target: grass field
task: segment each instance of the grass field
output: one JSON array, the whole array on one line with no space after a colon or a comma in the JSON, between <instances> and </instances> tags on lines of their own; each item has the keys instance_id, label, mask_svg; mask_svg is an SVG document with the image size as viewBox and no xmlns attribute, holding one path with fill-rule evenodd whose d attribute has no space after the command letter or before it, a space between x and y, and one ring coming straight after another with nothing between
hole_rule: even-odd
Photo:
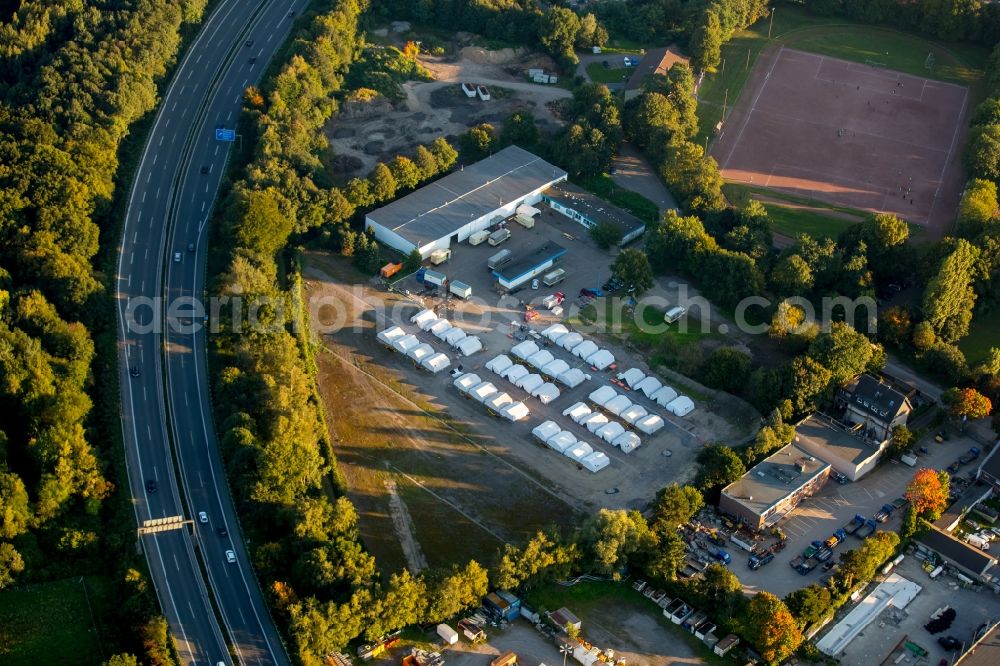
<instances>
[{"instance_id":1,"label":"grass field","mask_svg":"<svg viewBox=\"0 0 1000 666\"><path fill-rule=\"evenodd\" d=\"M731 204L740 209L751 199L762 200L773 231L793 238L802 233L807 234L815 238L830 237L835 238L850 226L863 220L866 215L861 211L833 206L827 203L797 197L780 192L733 183L729 183L723 186L723 192ZM783 205L776 200L787 201L789 205Z\"/></svg>"},{"instance_id":2,"label":"grass field","mask_svg":"<svg viewBox=\"0 0 1000 666\"><path fill-rule=\"evenodd\" d=\"M624 82L631 74L633 70L629 68L619 67L621 68L606 68L599 62L592 62L586 68L587 73L592 81L602 83L613 83Z\"/></svg>"},{"instance_id":3,"label":"grass field","mask_svg":"<svg viewBox=\"0 0 1000 666\"><path fill-rule=\"evenodd\" d=\"M985 316L975 316L969 334L958 343L959 348L963 351L970 365L974 365L984 360L991 347L1000 347L1000 340L997 333L1000 329L1000 310L996 310Z\"/></svg>"},{"instance_id":4,"label":"grass field","mask_svg":"<svg viewBox=\"0 0 1000 666\"><path fill-rule=\"evenodd\" d=\"M6 666L34 666L38 664L97 664L104 659L88 605L87 597L80 577L5 591L0 596L0 662ZM92 600L103 581L96 578L86 578Z\"/></svg>"},{"instance_id":5,"label":"grass field","mask_svg":"<svg viewBox=\"0 0 1000 666\"><path fill-rule=\"evenodd\" d=\"M659 218L659 209L657 205L643 195L615 184L610 175L606 174L575 180L576 183L600 197L632 213L637 217L650 224L657 222Z\"/></svg>"},{"instance_id":6,"label":"grass field","mask_svg":"<svg viewBox=\"0 0 1000 666\"><path fill-rule=\"evenodd\" d=\"M722 116L723 104L730 110L738 98L761 50L770 43L852 61L876 60L888 68L915 75L965 85L975 85L982 76L981 70L988 55L988 49L967 45L941 45L913 35L884 28L852 23L841 17L816 16L794 6L782 5L774 9L772 39L768 40L769 18L764 18L746 30L739 32L722 49L723 62L716 73L706 76L699 91L698 113L700 131L694 142L702 145ZM936 64L932 72L924 68L928 53L934 53Z\"/></svg>"}]
</instances>

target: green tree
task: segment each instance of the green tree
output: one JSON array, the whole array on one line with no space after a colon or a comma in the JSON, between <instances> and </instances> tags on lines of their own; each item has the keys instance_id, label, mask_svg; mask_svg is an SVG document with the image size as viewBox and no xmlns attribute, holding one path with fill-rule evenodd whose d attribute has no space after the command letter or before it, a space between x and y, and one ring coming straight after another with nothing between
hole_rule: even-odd
<instances>
[{"instance_id":1,"label":"green tree","mask_svg":"<svg viewBox=\"0 0 1000 666\"><path fill-rule=\"evenodd\" d=\"M718 486L725 486L737 480L746 472L746 468L741 458L730 448L724 445L716 444L707 446L699 451L696 458L699 466L695 482L697 487L704 490Z\"/></svg>"},{"instance_id":2,"label":"green tree","mask_svg":"<svg viewBox=\"0 0 1000 666\"><path fill-rule=\"evenodd\" d=\"M721 48L723 41L722 29L714 5L705 10L702 17L692 33L689 45L689 49L692 55L692 62L696 69L713 73L721 60Z\"/></svg>"},{"instance_id":3,"label":"green tree","mask_svg":"<svg viewBox=\"0 0 1000 666\"><path fill-rule=\"evenodd\" d=\"M471 160L478 160L487 156L495 149L496 145L495 131L492 125L485 123L470 128L465 134L461 135L459 140L463 156Z\"/></svg>"},{"instance_id":4,"label":"green tree","mask_svg":"<svg viewBox=\"0 0 1000 666\"><path fill-rule=\"evenodd\" d=\"M428 621L435 622L442 621L478 604L488 591L488 575L486 570L473 559L464 567L454 566L449 574L441 576L430 587L430 597L426 616Z\"/></svg>"},{"instance_id":5,"label":"green tree","mask_svg":"<svg viewBox=\"0 0 1000 666\"><path fill-rule=\"evenodd\" d=\"M732 393L740 393L748 380L752 369L752 359L747 353L734 347L719 347L711 352L705 360L701 368L700 375L701 381L711 387Z\"/></svg>"},{"instance_id":6,"label":"green tree","mask_svg":"<svg viewBox=\"0 0 1000 666\"><path fill-rule=\"evenodd\" d=\"M911 342L916 351L920 353L925 352L933 347L937 339L932 324L926 320L917 323L913 328L913 332Z\"/></svg>"},{"instance_id":7,"label":"green tree","mask_svg":"<svg viewBox=\"0 0 1000 666\"><path fill-rule=\"evenodd\" d=\"M993 181L977 178L968 184L963 194L959 208L959 218L962 234L968 238L976 236L984 230L987 225L996 219L1000 205L998 201L997 185Z\"/></svg>"},{"instance_id":8,"label":"green tree","mask_svg":"<svg viewBox=\"0 0 1000 666\"><path fill-rule=\"evenodd\" d=\"M706 607L710 608L720 617L731 617L737 613L733 612L741 606L744 599L742 595L742 585L738 578L723 564L713 563L706 568L701 579L697 584L697 589L704 602Z\"/></svg>"},{"instance_id":9,"label":"green tree","mask_svg":"<svg viewBox=\"0 0 1000 666\"><path fill-rule=\"evenodd\" d=\"M389 162L388 167L394 178L399 189L413 189L420 183L422 176L420 168L411 160L404 156L397 156Z\"/></svg>"},{"instance_id":10,"label":"green tree","mask_svg":"<svg viewBox=\"0 0 1000 666\"><path fill-rule=\"evenodd\" d=\"M794 591L785 598L785 602L789 610L798 622L800 628L805 628L822 620L830 613L832 600L829 588L816 584L812 584Z\"/></svg>"},{"instance_id":11,"label":"green tree","mask_svg":"<svg viewBox=\"0 0 1000 666\"><path fill-rule=\"evenodd\" d=\"M432 152L425 146L421 145L416 147L413 160L419 170L421 180L427 180L438 174L439 166L437 160Z\"/></svg>"},{"instance_id":12,"label":"green tree","mask_svg":"<svg viewBox=\"0 0 1000 666\"><path fill-rule=\"evenodd\" d=\"M842 322L836 322L831 325L830 332L821 334L809 347L809 356L831 372L833 382L842 383L855 376L869 370L874 370L870 364L876 356L876 345L849 325Z\"/></svg>"},{"instance_id":13,"label":"green tree","mask_svg":"<svg viewBox=\"0 0 1000 666\"><path fill-rule=\"evenodd\" d=\"M2 470L2 459L0 459L0 539L11 539L27 531L31 525L32 517L28 494L23 482L17 475ZM0 448L0 454L5 453Z\"/></svg>"},{"instance_id":14,"label":"green tree","mask_svg":"<svg viewBox=\"0 0 1000 666\"><path fill-rule=\"evenodd\" d=\"M975 389L970 387L960 389L953 387L945 391L941 397L942 402L949 408L949 413L954 417L960 417L975 420L987 417L992 411L992 405L990 400Z\"/></svg>"},{"instance_id":15,"label":"green tree","mask_svg":"<svg viewBox=\"0 0 1000 666\"><path fill-rule=\"evenodd\" d=\"M666 581L672 581L676 579L677 572L681 569L685 561L687 546L681 537L674 530L660 535L658 545L646 569L648 575Z\"/></svg>"},{"instance_id":16,"label":"green tree","mask_svg":"<svg viewBox=\"0 0 1000 666\"><path fill-rule=\"evenodd\" d=\"M24 562L19 552L10 543L0 542L0 590L8 586L13 583L17 575L23 572L24 568Z\"/></svg>"},{"instance_id":17,"label":"green tree","mask_svg":"<svg viewBox=\"0 0 1000 666\"><path fill-rule=\"evenodd\" d=\"M140 663L134 655L126 653L114 655L104 662L103 661L104 666L140 666Z\"/></svg>"},{"instance_id":18,"label":"green tree","mask_svg":"<svg viewBox=\"0 0 1000 666\"><path fill-rule=\"evenodd\" d=\"M406 275L417 272L422 264L423 259L421 253L415 247L405 259L402 271Z\"/></svg>"},{"instance_id":19,"label":"green tree","mask_svg":"<svg viewBox=\"0 0 1000 666\"><path fill-rule=\"evenodd\" d=\"M970 373L964 354L957 346L939 341L924 353L921 359L923 365L928 371L937 375L954 384L962 383Z\"/></svg>"},{"instance_id":20,"label":"green tree","mask_svg":"<svg viewBox=\"0 0 1000 666\"><path fill-rule=\"evenodd\" d=\"M438 137L431 144L430 149L436 160L438 167L438 172L442 173L451 169L457 161L458 153L444 137Z\"/></svg>"},{"instance_id":21,"label":"green tree","mask_svg":"<svg viewBox=\"0 0 1000 666\"><path fill-rule=\"evenodd\" d=\"M934 276L929 282L924 293L921 306L926 320L930 323L937 336L948 342L953 342L965 336L968 332L976 299L976 294L973 288L974 272L979 253L978 249L967 241L960 239L955 243L953 251L942 259Z\"/></svg>"},{"instance_id":22,"label":"green tree","mask_svg":"<svg viewBox=\"0 0 1000 666\"><path fill-rule=\"evenodd\" d=\"M666 534L676 532L677 528L686 523L702 508L704 501L700 492L692 486L680 486L674 483L659 490L652 504L653 520L654 529L661 537Z\"/></svg>"},{"instance_id":23,"label":"green tree","mask_svg":"<svg viewBox=\"0 0 1000 666\"><path fill-rule=\"evenodd\" d=\"M829 387L833 378L833 373L826 367L809 356L795 357L790 366L790 392L789 396L795 413L804 414L815 410L817 400Z\"/></svg>"},{"instance_id":24,"label":"green tree","mask_svg":"<svg viewBox=\"0 0 1000 666\"><path fill-rule=\"evenodd\" d=\"M620 243L624 235L621 227L615 224L608 222L602 222L589 229L589 234L592 240L602 249L608 249Z\"/></svg>"},{"instance_id":25,"label":"green tree","mask_svg":"<svg viewBox=\"0 0 1000 666\"><path fill-rule=\"evenodd\" d=\"M421 622L427 613L427 587L422 578L412 576L408 570L404 569L390 577L387 588L378 600L378 611L372 613L372 619L365 629L365 637L369 640L376 640L394 630L404 628Z\"/></svg>"},{"instance_id":26,"label":"green tree","mask_svg":"<svg viewBox=\"0 0 1000 666\"><path fill-rule=\"evenodd\" d=\"M656 537L641 514L635 511L600 509L598 513L587 521L581 529L581 544L597 572L611 576L616 580L620 579L622 570L633 557L646 557L652 552L656 544Z\"/></svg>"},{"instance_id":27,"label":"green tree","mask_svg":"<svg viewBox=\"0 0 1000 666\"><path fill-rule=\"evenodd\" d=\"M370 194L374 203L384 203L390 200L394 197L399 186L394 176L389 167L379 161L368 176Z\"/></svg>"},{"instance_id":28,"label":"green tree","mask_svg":"<svg viewBox=\"0 0 1000 666\"><path fill-rule=\"evenodd\" d=\"M994 181L1000 180L1000 125L982 125L971 128L964 156L965 166L973 176Z\"/></svg>"},{"instance_id":29,"label":"green tree","mask_svg":"<svg viewBox=\"0 0 1000 666\"><path fill-rule=\"evenodd\" d=\"M841 554L840 570L842 579L847 589L851 589L856 583L869 581L880 566L892 556L899 543L899 535L893 532L878 531L871 536L856 550L850 550Z\"/></svg>"},{"instance_id":30,"label":"green tree","mask_svg":"<svg viewBox=\"0 0 1000 666\"><path fill-rule=\"evenodd\" d=\"M768 592L760 592L750 599L745 616L745 634L750 643L755 646L766 663L773 664L782 662L794 652L802 641L803 637L794 617L781 599Z\"/></svg>"},{"instance_id":31,"label":"green tree","mask_svg":"<svg viewBox=\"0 0 1000 666\"><path fill-rule=\"evenodd\" d=\"M637 298L654 286L654 281L651 267L646 253L640 250L632 248L627 248L620 251L611 266L612 275L620 279L627 288L634 289L634 294Z\"/></svg>"},{"instance_id":32,"label":"green tree","mask_svg":"<svg viewBox=\"0 0 1000 666\"><path fill-rule=\"evenodd\" d=\"M493 573L493 584L499 589L531 588L543 582L567 577L580 558L576 543L563 541L558 534L539 531L521 548L508 543L504 545L500 559Z\"/></svg>"},{"instance_id":33,"label":"green tree","mask_svg":"<svg viewBox=\"0 0 1000 666\"><path fill-rule=\"evenodd\" d=\"M537 145L540 135L534 116L528 111L515 111L504 120L499 139L499 145L503 146L516 145L530 150Z\"/></svg>"},{"instance_id":34,"label":"green tree","mask_svg":"<svg viewBox=\"0 0 1000 666\"><path fill-rule=\"evenodd\" d=\"M538 37L541 43L563 68L567 68L578 63L578 59L574 51L574 46L581 29L581 22L579 16L571 10L564 7L554 6L548 9L538 22Z\"/></svg>"}]
</instances>

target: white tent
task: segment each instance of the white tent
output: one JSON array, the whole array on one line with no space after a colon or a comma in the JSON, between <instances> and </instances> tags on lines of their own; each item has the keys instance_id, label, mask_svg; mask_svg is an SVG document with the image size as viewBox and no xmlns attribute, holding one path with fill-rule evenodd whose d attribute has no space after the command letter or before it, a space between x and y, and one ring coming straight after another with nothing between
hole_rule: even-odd
<instances>
[{"instance_id":1,"label":"white tent","mask_svg":"<svg viewBox=\"0 0 1000 666\"><path fill-rule=\"evenodd\" d=\"M567 431L561 431L555 435L554 435L547 440L546 443L549 447L561 453L562 453L574 445L577 441L575 436L571 433Z\"/></svg>"},{"instance_id":2,"label":"white tent","mask_svg":"<svg viewBox=\"0 0 1000 666\"><path fill-rule=\"evenodd\" d=\"M407 351L407 356L418 363L424 359L434 355L434 349L430 344L422 343Z\"/></svg>"},{"instance_id":3,"label":"white tent","mask_svg":"<svg viewBox=\"0 0 1000 666\"><path fill-rule=\"evenodd\" d=\"M677 393L671 386L663 386L652 395L651 399L657 402L661 407L665 407L677 397Z\"/></svg>"},{"instance_id":4,"label":"white tent","mask_svg":"<svg viewBox=\"0 0 1000 666\"><path fill-rule=\"evenodd\" d=\"M678 417L684 417L692 411L694 410L694 403L689 397L681 395L667 405L666 408Z\"/></svg>"},{"instance_id":5,"label":"white tent","mask_svg":"<svg viewBox=\"0 0 1000 666\"><path fill-rule=\"evenodd\" d=\"M512 347L511 352L513 355L523 360L538 352L539 348L535 341L527 340Z\"/></svg>"},{"instance_id":6,"label":"white tent","mask_svg":"<svg viewBox=\"0 0 1000 666\"><path fill-rule=\"evenodd\" d=\"M505 354L500 354L486 363L485 368L497 374L502 375L513 365L513 361Z\"/></svg>"},{"instance_id":7,"label":"white tent","mask_svg":"<svg viewBox=\"0 0 1000 666\"><path fill-rule=\"evenodd\" d=\"M627 454L633 451L641 445L641 438L633 432L625 432L613 440L612 445L620 448L623 453Z\"/></svg>"},{"instance_id":8,"label":"white tent","mask_svg":"<svg viewBox=\"0 0 1000 666\"><path fill-rule=\"evenodd\" d=\"M645 376L643 372L636 368L631 368L622 373L618 374L618 378L627 384L630 388L635 389L640 382L644 380Z\"/></svg>"},{"instance_id":9,"label":"white tent","mask_svg":"<svg viewBox=\"0 0 1000 666\"><path fill-rule=\"evenodd\" d=\"M610 400L614 398L618 395L614 388L608 385L604 385L589 394L588 399L594 403L602 406Z\"/></svg>"},{"instance_id":10,"label":"white tent","mask_svg":"<svg viewBox=\"0 0 1000 666\"><path fill-rule=\"evenodd\" d=\"M559 433L561 429L555 421L549 420L537 426L531 431L534 437L543 443L547 442L550 438Z\"/></svg>"},{"instance_id":11,"label":"white tent","mask_svg":"<svg viewBox=\"0 0 1000 666\"><path fill-rule=\"evenodd\" d=\"M604 403L603 408L608 411L608 412L617 416L621 414L633 405L627 396L619 395Z\"/></svg>"},{"instance_id":12,"label":"white tent","mask_svg":"<svg viewBox=\"0 0 1000 666\"><path fill-rule=\"evenodd\" d=\"M562 414L569 417L576 422L579 423L582 418L592 413L592 411L589 406L582 402L577 402L563 411Z\"/></svg>"},{"instance_id":13,"label":"white tent","mask_svg":"<svg viewBox=\"0 0 1000 666\"><path fill-rule=\"evenodd\" d=\"M467 337L467 333L461 328L454 327L447 331L444 337L444 341L448 344L454 347L462 340Z\"/></svg>"},{"instance_id":14,"label":"white tent","mask_svg":"<svg viewBox=\"0 0 1000 666\"><path fill-rule=\"evenodd\" d=\"M570 388L574 388L583 382L587 378L583 371L577 368L571 368L557 377L556 379Z\"/></svg>"},{"instance_id":15,"label":"white tent","mask_svg":"<svg viewBox=\"0 0 1000 666\"><path fill-rule=\"evenodd\" d=\"M620 415L622 419L631 424L635 424L639 419L647 415L648 411L642 406L633 404L627 409L623 411Z\"/></svg>"},{"instance_id":16,"label":"white tent","mask_svg":"<svg viewBox=\"0 0 1000 666\"><path fill-rule=\"evenodd\" d=\"M393 341L406 335L405 331L399 326L394 326L377 333L377 339L385 345L392 345Z\"/></svg>"},{"instance_id":17,"label":"white tent","mask_svg":"<svg viewBox=\"0 0 1000 666\"><path fill-rule=\"evenodd\" d=\"M498 389L490 382L482 382L482 383L472 388L469 392L470 396L480 402L484 402L489 398L498 393Z\"/></svg>"},{"instance_id":18,"label":"white tent","mask_svg":"<svg viewBox=\"0 0 1000 666\"><path fill-rule=\"evenodd\" d=\"M530 394L536 389L545 383L541 376L537 374L530 374L523 377L514 384Z\"/></svg>"},{"instance_id":19,"label":"white tent","mask_svg":"<svg viewBox=\"0 0 1000 666\"><path fill-rule=\"evenodd\" d=\"M517 402L502 408L500 415L511 421L518 421L528 417L531 411L525 406L523 402Z\"/></svg>"},{"instance_id":20,"label":"white tent","mask_svg":"<svg viewBox=\"0 0 1000 666\"><path fill-rule=\"evenodd\" d=\"M606 454L600 451L594 451L579 462L585 467L585 468L594 473L598 472L610 464L610 460Z\"/></svg>"},{"instance_id":21,"label":"white tent","mask_svg":"<svg viewBox=\"0 0 1000 666\"><path fill-rule=\"evenodd\" d=\"M569 364L565 361L561 359L556 359L540 368L541 372L548 377L557 378L565 372L569 370Z\"/></svg>"},{"instance_id":22,"label":"white tent","mask_svg":"<svg viewBox=\"0 0 1000 666\"><path fill-rule=\"evenodd\" d=\"M657 378L653 376L647 376L634 387L637 390L645 394L647 398L651 398L662 386L662 382Z\"/></svg>"},{"instance_id":23,"label":"white tent","mask_svg":"<svg viewBox=\"0 0 1000 666\"><path fill-rule=\"evenodd\" d=\"M541 335L552 341L556 341L556 340L569 332L566 326L560 323L556 323L551 325L542 331Z\"/></svg>"},{"instance_id":24,"label":"white tent","mask_svg":"<svg viewBox=\"0 0 1000 666\"><path fill-rule=\"evenodd\" d=\"M415 335L409 334L394 340L392 344L394 348L397 351L404 354L420 344L419 340Z\"/></svg>"},{"instance_id":25,"label":"white tent","mask_svg":"<svg viewBox=\"0 0 1000 666\"><path fill-rule=\"evenodd\" d=\"M521 204L515 209L515 214L519 215L523 215L529 217L533 217L540 214L540 210L534 207L527 204Z\"/></svg>"},{"instance_id":26,"label":"white tent","mask_svg":"<svg viewBox=\"0 0 1000 666\"><path fill-rule=\"evenodd\" d=\"M442 353L436 353L420 362L422 367L435 374L449 367L451 362L448 356Z\"/></svg>"},{"instance_id":27,"label":"white tent","mask_svg":"<svg viewBox=\"0 0 1000 666\"><path fill-rule=\"evenodd\" d=\"M554 384L546 382L537 388L531 391L531 395L539 399L542 404L547 404L558 398L560 394L559 389Z\"/></svg>"},{"instance_id":28,"label":"white tent","mask_svg":"<svg viewBox=\"0 0 1000 666\"><path fill-rule=\"evenodd\" d=\"M637 429L646 434L653 434L665 426L664 421L660 416L654 414L650 414L636 421L635 425Z\"/></svg>"},{"instance_id":29,"label":"white tent","mask_svg":"<svg viewBox=\"0 0 1000 666\"><path fill-rule=\"evenodd\" d=\"M572 350L583 341L583 336L576 332L570 332L559 338L558 345L567 350Z\"/></svg>"},{"instance_id":30,"label":"white tent","mask_svg":"<svg viewBox=\"0 0 1000 666\"><path fill-rule=\"evenodd\" d=\"M529 374L529 370L524 366L520 364L515 364L502 374L509 381L516 384L517 381Z\"/></svg>"},{"instance_id":31,"label":"white tent","mask_svg":"<svg viewBox=\"0 0 1000 666\"><path fill-rule=\"evenodd\" d=\"M577 442L575 445L570 447L562 453L576 462L580 462L587 456L594 452L592 446L584 442Z\"/></svg>"},{"instance_id":32,"label":"white tent","mask_svg":"<svg viewBox=\"0 0 1000 666\"><path fill-rule=\"evenodd\" d=\"M582 419L581 418L580 425L585 425L590 432L595 433L610 422L607 416L598 412L593 412L590 416Z\"/></svg>"},{"instance_id":33,"label":"white tent","mask_svg":"<svg viewBox=\"0 0 1000 666\"><path fill-rule=\"evenodd\" d=\"M483 349L483 344L478 336L467 336L459 342L456 346L460 353L464 356L469 356Z\"/></svg>"},{"instance_id":34,"label":"white tent","mask_svg":"<svg viewBox=\"0 0 1000 666\"><path fill-rule=\"evenodd\" d=\"M438 318L435 312L429 309L423 309L410 318L411 323L416 325L423 330L427 330Z\"/></svg>"},{"instance_id":35,"label":"white tent","mask_svg":"<svg viewBox=\"0 0 1000 666\"><path fill-rule=\"evenodd\" d=\"M594 433L603 439L607 442L611 443L618 437L625 432L624 426L616 422L609 422Z\"/></svg>"},{"instance_id":36,"label":"white tent","mask_svg":"<svg viewBox=\"0 0 1000 666\"><path fill-rule=\"evenodd\" d=\"M579 358L586 359L599 350L599 347L593 341L585 340L572 349L572 353Z\"/></svg>"},{"instance_id":37,"label":"white tent","mask_svg":"<svg viewBox=\"0 0 1000 666\"><path fill-rule=\"evenodd\" d=\"M539 369L543 367L554 360L553 354L547 350L540 350L526 359L527 363Z\"/></svg>"},{"instance_id":38,"label":"white tent","mask_svg":"<svg viewBox=\"0 0 1000 666\"><path fill-rule=\"evenodd\" d=\"M587 358L587 362L599 370L602 370L614 364L615 358L611 352L605 349L601 349Z\"/></svg>"},{"instance_id":39,"label":"white tent","mask_svg":"<svg viewBox=\"0 0 1000 666\"><path fill-rule=\"evenodd\" d=\"M484 405L491 411L499 414L504 407L508 405L513 404L514 400L508 393L498 393L485 401Z\"/></svg>"},{"instance_id":40,"label":"white tent","mask_svg":"<svg viewBox=\"0 0 1000 666\"><path fill-rule=\"evenodd\" d=\"M466 373L454 380L453 385L463 393L467 393L472 388L482 383L481 377L474 373Z\"/></svg>"},{"instance_id":41,"label":"white tent","mask_svg":"<svg viewBox=\"0 0 1000 666\"><path fill-rule=\"evenodd\" d=\"M438 319L428 330L436 337L443 340L448 332L453 328L449 321L442 319Z\"/></svg>"}]
</instances>

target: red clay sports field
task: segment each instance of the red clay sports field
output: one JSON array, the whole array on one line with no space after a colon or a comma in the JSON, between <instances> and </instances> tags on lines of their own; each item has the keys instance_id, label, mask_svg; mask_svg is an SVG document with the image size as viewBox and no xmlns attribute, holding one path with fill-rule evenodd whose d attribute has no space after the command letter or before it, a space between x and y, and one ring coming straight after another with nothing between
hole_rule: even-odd
<instances>
[{"instance_id":1,"label":"red clay sports field","mask_svg":"<svg viewBox=\"0 0 1000 666\"><path fill-rule=\"evenodd\" d=\"M968 88L876 67L783 48L761 56L743 92L711 150L726 180L770 188L846 207L893 213L911 222L932 228L936 235L943 235L953 222L964 178L960 159L967 128Z\"/></svg>"}]
</instances>

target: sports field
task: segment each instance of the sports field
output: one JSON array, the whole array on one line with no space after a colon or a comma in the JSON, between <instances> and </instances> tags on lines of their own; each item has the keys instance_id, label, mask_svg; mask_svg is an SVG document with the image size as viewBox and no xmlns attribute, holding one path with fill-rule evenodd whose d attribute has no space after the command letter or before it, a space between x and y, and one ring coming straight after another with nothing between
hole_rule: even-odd
<instances>
[{"instance_id":1,"label":"sports field","mask_svg":"<svg viewBox=\"0 0 1000 666\"><path fill-rule=\"evenodd\" d=\"M867 65L779 47L761 55L739 101L711 149L727 181L764 187L860 210L892 212L941 236L953 220L962 180L960 158L970 104L968 88Z\"/></svg>"}]
</instances>

